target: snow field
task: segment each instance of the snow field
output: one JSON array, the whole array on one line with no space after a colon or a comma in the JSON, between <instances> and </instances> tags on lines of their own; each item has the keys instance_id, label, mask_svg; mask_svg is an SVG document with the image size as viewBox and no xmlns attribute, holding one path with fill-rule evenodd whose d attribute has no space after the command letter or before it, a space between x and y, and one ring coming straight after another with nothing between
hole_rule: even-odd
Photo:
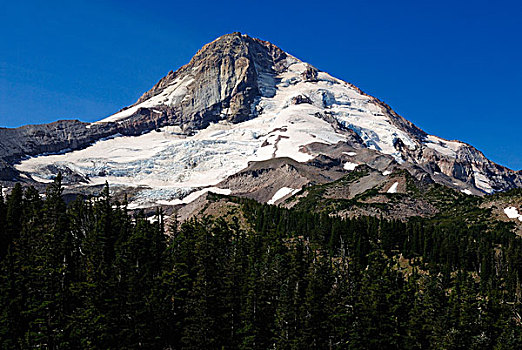
<instances>
[{"instance_id":1,"label":"snow field","mask_svg":"<svg viewBox=\"0 0 522 350\"><path fill-rule=\"evenodd\" d=\"M393 183L391 187L387 190L387 193L397 193L398 182L394 182L396 183Z\"/></svg>"},{"instance_id":2,"label":"snow field","mask_svg":"<svg viewBox=\"0 0 522 350\"><path fill-rule=\"evenodd\" d=\"M360 164L350 162L346 162L343 167L346 170L352 171Z\"/></svg>"},{"instance_id":3,"label":"snow field","mask_svg":"<svg viewBox=\"0 0 522 350\"><path fill-rule=\"evenodd\" d=\"M268 204L274 204L279 200L290 194L292 194L292 195L301 190L299 189L295 189L287 187L283 187L279 189L267 203Z\"/></svg>"},{"instance_id":4,"label":"snow field","mask_svg":"<svg viewBox=\"0 0 522 350\"><path fill-rule=\"evenodd\" d=\"M504 209L504 213L506 214L508 218L513 219L517 219L522 222L522 215L518 213L518 211L516 207L508 207Z\"/></svg>"}]
</instances>

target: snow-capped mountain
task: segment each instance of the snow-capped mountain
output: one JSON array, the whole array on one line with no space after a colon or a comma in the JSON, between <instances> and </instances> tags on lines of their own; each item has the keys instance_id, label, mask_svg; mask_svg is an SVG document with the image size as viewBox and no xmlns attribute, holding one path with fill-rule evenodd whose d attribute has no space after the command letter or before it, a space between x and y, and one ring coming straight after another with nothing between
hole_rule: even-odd
<instances>
[{"instance_id":1,"label":"snow-capped mountain","mask_svg":"<svg viewBox=\"0 0 522 350\"><path fill-rule=\"evenodd\" d=\"M13 180L40 183L50 182L59 170L63 172L70 188L95 186L108 181L113 187L131 190L133 206L186 203L204 191L247 195L263 189L257 199L273 203L290 196L307 183L326 181L338 178L362 164L366 164L386 174L397 168L405 168L418 178L428 179L470 194L485 194L522 186L522 174L493 163L475 148L462 142L445 140L428 134L394 112L389 106L348 83L335 78L292 56L270 43L236 33L221 37L203 47L188 64L166 75L134 104L109 117L92 124L75 121L62 121L45 125L0 130L0 177L6 184ZM283 161L286 172L267 179L260 176L264 169L273 169L276 161Z\"/></svg>"}]
</instances>

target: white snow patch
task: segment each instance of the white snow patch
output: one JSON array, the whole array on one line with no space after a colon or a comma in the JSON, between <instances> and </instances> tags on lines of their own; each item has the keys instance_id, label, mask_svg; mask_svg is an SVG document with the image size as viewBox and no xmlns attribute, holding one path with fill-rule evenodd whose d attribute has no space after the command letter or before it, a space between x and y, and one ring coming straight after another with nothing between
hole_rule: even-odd
<instances>
[{"instance_id":1,"label":"white snow patch","mask_svg":"<svg viewBox=\"0 0 522 350\"><path fill-rule=\"evenodd\" d=\"M344 165L344 169L346 170L353 171L359 164L351 162L346 162Z\"/></svg>"},{"instance_id":2,"label":"white snow patch","mask_svg":"<svg viewBox=\"0 0 522 350\"><path fill-rule=\"evenodd\" d=\"M468 189L464 189L462 190L461 191L461 192L468 195L472 195L472 192Z\"/></svg>"},{"instance_id":3,"label":"white snow patch","mask_svg":"<svg viewBox=\"0 0 522 350\"><path fill-rule=\"evenodd\" d=\"M355 152L343 152L343 154L350 156L356 156L357 153Z\"/></svg>"},{"instance_id":4,"label":"white snow patch","mask_svg":"<svg viewBox=\"0 0 522 350\"><path fill-rule=\"evenodd\" d=\"M509 207L504 209L504 213L511 219L517 219L522 222L522 215L518 213L518 211L516 207Z\"/></svg>"},{"instance_id":5,"label":"white snow patch","mask_svg":"<svg viewBox=\"0 0 522 350\"><path fill-rule=\"evenodd\" d=\"M216 187L209 187L191 193L187 196L182 199L176 199L172 201L163 201L161 200L156 203L160 204L169 205L186 204L190 203L197 199L201 196L209 192L219 194L228 195L232 192L231 191L230 189L224 189Z\"/></svg>"},{"instance_id":6,"label":"white snow patch","mask_svg":"<svg viewBox=\"0 0 522 350\"><path fill-rule=\"evenodd\" d=\"M483 174L480 171L474 164L472 164L472 168L474 173L474 178L476 187L482 190L487 193L491 193L494 191L492 187L490 185L489 179Z\"/></svg>"},{"instance_id":7,"label":"white snow patch","mask_svg":"<svg viewBox=\"0 0 522 350\"><path fill-rule=\"evenodd\" d=\"M129 209L135 209L146 208L157 205L174 205L189 204L204 194L209 192L227 195L231 193L231 189L224 189L216 187L208 187L196 191L190 192L194 189L190 188L166 189L150 189L139 192L138 194L129 205ZM177 197L183 197L181 199Z\"/></svg>"},{"instance_id":8,"label":"white snow patch","mask_svg":"<svg viewBox=\"0 0 522 350\"><path fill-rule=\"evenodd\" d=\"M387 193L397 193L398 182L395 182L387 191Z\"/></svg>"},{"instance_id":9,"label":"white snow patch","mask_svg":"<svg viewBox=\"0 0 522 350\"><path fill-rule=\"evenodd\" d=\"M432 135L428 135L425 144L428 147L436 151L441 154L454 158L456 157L456 153L460 148L463 144L457 141L449 141Z\"/></svg>"},{"instance_id":10,"label":"white snow patch","mask_svg":"<svg viewBox=\"0 0 522 350\"><path fill-rule=\"evenodd\" d=\"M382 174L383 176L387 176L391 174L393 172L389 170L385 170Z\"/></svg>"},{"instance_id":11,"label":"white snow patch","mask_svg":"<svg viewBox=\"0 0 522 350\"><path fill-rule=\"evenodd\" d=\"M162 91L160 94L156 95L141 103L114 114L95 123L116 122L126 118L137 112L141 108L151 108L164 105L170 106L182 100L185 96L187 92L187 88L194 80L192 76L188 75L181 80L178 78ZM158 113L162 112L156 111Z\"/></svg>"},{"instance_id":12,"label":"white snow patch","mask_svg":"<svg viewBox=\"0 0 522 350\"><path fill-rule=\"evenodd\" d=\"M50 183L54 182L54 175L52 174L50 174L46 177L41 177L33 174L32 176L31 174L32 179L38 182L45 183Z\"/></svg>"},{"instance_id":13,"label":"white snow patch","mask_svg":"<svg viewBox=\"0 0 522 350\"><path fill-rule=\"evenodd\" d=\"M262 112L252 123L258 123L257 119L265 119L274 129L286 125L286 131L275 132L268 146L264 147L264 155L272 154L278 157L288 156L298 161L307 161L314 156L299 151L300 147L313 142L332 144L347 140L345 135L337 133L331 124L317 117L317 113L327 112L340 123L356 132L363 140L367 146L393 156L401 163L402 157L393 145L399 137L409 149L415 149L417 144L409 135L396 127L389 116L383 114L381 108L373 98L362 94L354 87L323 72L318 73L318 81L314 82L304 81L301 75L308 65L291 56L287 61L288 70L276 77L281 80L275 90L275 94L271 97L262 97L256 108ZM292 98L298 95L307 96L313 103L292 104ZM346 152L349 156L353 156L356 152Z\"/></svg>"},{"instance_id":14,"label":"white snow patch","mask_svg":"<svg viewBox=\"0 0 522 350\"><path fill-rule=\"evenodd\" d=\"M274 204L279 200L290 194L294 194L298 192L301 189L295 189L287 187L283 187L279 189L267 203L268 204Z\"/></svg>"},{"instance_id":15,"label":"white snow patch","mask_svg":"<svg viewBox=\"0 0 522 350\"><path fill-rule=\"evenodd\" d=\"M145 219L152 224L156 223L158 221L158 217L154 215L153 216L149 216Z\"/></svg>"}]
</instances>

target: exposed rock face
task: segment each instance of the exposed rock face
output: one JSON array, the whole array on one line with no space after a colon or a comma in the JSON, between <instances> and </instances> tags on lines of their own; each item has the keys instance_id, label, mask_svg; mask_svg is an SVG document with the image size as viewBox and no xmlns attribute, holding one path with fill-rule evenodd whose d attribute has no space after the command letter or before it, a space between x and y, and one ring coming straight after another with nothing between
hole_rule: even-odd
<instances>
[{"instance_id":1,"label":"exposed rock face","mask_svg":"<svg viewBox=\"0 0 522 350\"><path fill-rule=\"evenodd\" d=\"M186 90L183 96L170 102L167 109L161 113L168 114L169 123L173 125L179 125L186 130L191 130L205 128L212 122L224 119L235 123L244 121L255 116L255 107L256 99L262 96L271 96L275 93L274 84L275 75L285 70L285 63L286 53L272 44L237 33L233 33L222 37L204 46L192 59L188 64L162 78L153 88L145 93L133 106L136 106L159 95L172 86L181 81L186 82Z\"/></svg>"},{"instance_id":2,"label":"exposed rock face","mask_svg":"<svg viewBox=\"0 0 522 350\"><path fill-rule=\"evenodd\" d=\"M417 149L413 151L403 147L397 146L406 161L417 164L427 171L433 173L441 173L451 178L471 185L487 193L491 193L508 189L522 187L522 177L516 172L495 163L486 158L483 153L471 146L460 142L459 148L452 154L447 154L441 153L423 144Z\"/></svg>"},{"instance_id":3,"label":"exposed rock face","mask_svg":"<svg viewBox=\"0 0 522 350\"><path fill-rule=\"evenodd\" d=\"M229 177L218 185L220 188L227 188L231 190L231 194L248 197L261 202L266 202L273 198L277 191L284 187L298 190L309 184L321 184L333 181L345 175L340 162L328 157L318 157L312 161L305 163L300 163L288 158L278 158L252 164L245 169Z\"/></svg>"},{"instance_id":4,"label":"exposed rock face","mask_svg":"<svg viewBox=\"0 0 522 350\"><path fill-rule=\"evenodd\" d=\"M23 180L15 165L25 158L39 155L60 153L83 149L102 139L142 135L169 126L179 127L186 147L197 144L179 158L185 170L207 161L213 151L219 156L235 147L251 147L244 154L261 154L246 169L234 168L235 173L219 184L235 193L265 201L274 196L274 192L283 187L296 188L305 184L331 181L350 168L365 164L381 172L400 167L407 170L419 181L432 181L475 194L496 192L522 186L522 171L515 172L492 162L472 146L456 141L447 141L428 134L393 111L387 104L363 92L351 84L341 81L286 53L271 43L233 32L202 47L186 66L170 72L141 97L136 103L101 121L90 124L75 120L63 121L42 125L30 125L15 129L0 129L0 181ZM48 172L63 170L71 182L89 182L89 176L102 176L104 171L75 173L75 166L64 169L61 161L45 167ZM148 173L156 169L153 161L145 159L129 165L111 164L114 177L122 176L120 169ZM170 136L171 147L157 157L160 161L178 154L184 149ZM210 130L217 122L228 124L203 138L194 134ZM94 158L91 153L85 162L110 163L111 159ZM291 157L281 166L270 163L274 158ZM227 156L219 158L222 166L227 160ZM235 127L246 124L243 130ZM230 163L237 167L236 159Z\"/></svg>"},{"instance_id":5,"label":"exposed rock face","mask_svg":"<svg viewBox=\"0 0 522 350\"><path fill-rule=\"evenodd\" d=\"M292 101L292 104L302 104L304 103L309 104L313 104L312 100L308 97L303 95L298 95L294 97L293 97L291 101Z\"/></svg>"},{"instance_id":6,"label":"exposed rock face","mask_svg":"<svg viewBox=\"0 0 522 350\"><path fill-rule=\"evenodd\" d=\"M317 81L318 74L318 70L314 67L310 66L307 66L305 71L302 73L302 77L303 77L305 81L313 82Z\"/></svg>"}]
</instances>

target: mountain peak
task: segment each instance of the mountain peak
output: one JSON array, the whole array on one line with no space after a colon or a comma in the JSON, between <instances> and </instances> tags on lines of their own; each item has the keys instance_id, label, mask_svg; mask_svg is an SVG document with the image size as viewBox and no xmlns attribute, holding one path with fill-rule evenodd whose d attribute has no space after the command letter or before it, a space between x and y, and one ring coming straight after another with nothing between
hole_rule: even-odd
<instances>
[{"instance_id":1,"label":"mountain peak","mask_svg":"<svg viewBox=\"0 0 522 350\"><path fill-rule=\"evenodd\" d=\"M193 59L196 59L201 53L209 51L218 51L236 48L240 46L248 46L256 43L260 45L265 47L268 51L276 50L283 51L275 45L268 41L263 40L249 36L248 34L244 34L240 32L233 32L231 33L225 34L204 45L194 56Z\"/></svg>"},{"instance_id":2,"label":"mountain peak","mask_svg":"<svg viewBox=\"0 0 522 350\"><path fill-rule=\"evenodd\" d=\"M78 122L65 122L58 132L51 133L57 128L39 127L40 133L20 130L1 141L0 146L9 151L0 154L8 164L4 168L10 170L1 177L12 179L21 173L48 181L60 170L71 183L84 182L91 186L108 180L121 186L140 188L134 202L154 204L158 200L177 200L185 194L220 184L226 187L218 189L235 194L252 194L254 180L240 177L228 182L223 181L251 165L253 178L260 175L256 165L264 166L274 159L289 159L321 170L330 169L333 178L364 164L374 168L384 176L397 167L405 168L420 179L434 181L467 193L484 194L522 186L522 175L499 166L472 147L461 142L444 140L426 133L393 111L389 106L352 85L297 59L269 42L236 32L220 37L202 47L187 64L167 74L134 104L103 120L89 125ZM260 198L272 196L279 186L295 190L316 179L316 175L300 179L291 171L282 175ZM65 154L27 159L14 167L10 164L29 156L55 152ZM42 135L36 142L34 135Z\"/></svg>"},{"instance_id":3,"label":"mountain peak","mask_svg":"<svg viewBox=\"0 0 522 350\"><path fill-rule=\"evenodd\" d=\"M245 34L236 33L226 34L203 46L188 63L175 71L171 71L140 97L136 103L103 121L119 121L132 117L141 108L149 108L154 106L168 117L170 123L179 125L184 129L198 129L206 127L209 123L224 119L234 122L244 121L255 114L255 100L263 96L273 96L275 92L275 76L284 71L288 65L287 58L291 57L278 47L266 41L252 38Z\"/></svg>"},{"instance_id":4,"label":"mountain peak","mask_svg":"<svg viewBox=\"0 0 522 350\"><path fill-rule=\"evenodd\" d=\"M406 161L422 165L442 181L452 186L460 186L460 181L470 184L481 191L489 193L507 187L519 186L520 178L511 178L510 171L501 169L472 147L463 143L444 140L428 134L393 111L391 107L376 98L366 94L353 85L335 78L292 56L273 44L238 32L226 34L203 46L188 63L175 71L171 71L140 98L134 105L102 121L128 125L143 124L143 120L157 128L168 125L179 126L185 133L193 133L221 121L240 123L260 116L282 118L294 115L301 121L308 115L314 116L302 134L297 145L305 146L304 140L309 140L311 135L316 137L316 142L330 143L334 140L349 139L357 147L371 148L395 158L398 163ZM330 130L325 130L325 139L317 138L316 118L327 122L337 133L330 136ZM309 158L294 150L286 156L296 159ZM500 182L491 174L505 171ZM282 152L274 150L273 155L278 156Z\"/></svg>"}]
</instances>

